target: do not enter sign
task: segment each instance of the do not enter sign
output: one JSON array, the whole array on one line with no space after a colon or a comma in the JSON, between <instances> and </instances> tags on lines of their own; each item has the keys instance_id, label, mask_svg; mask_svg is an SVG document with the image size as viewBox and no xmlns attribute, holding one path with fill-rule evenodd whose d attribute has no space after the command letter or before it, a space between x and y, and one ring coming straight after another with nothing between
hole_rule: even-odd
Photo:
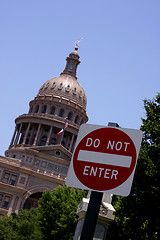
<instances>
[{"instance_id":1,"label":"do not enter sign","mask_svg":"<svg viewBox=\"0 0 160 240\"><path fill-rule=\"evenodd\" d=\"M122 129L110 127L102 127L94 125L87 124L83 124L80 129L75 148L72 158L70 168L67 176L66 185L74 187L112 193L125 196L129 194L133 177L142 137L142 132L138 130Z\"/></svg>"}]
</instances>

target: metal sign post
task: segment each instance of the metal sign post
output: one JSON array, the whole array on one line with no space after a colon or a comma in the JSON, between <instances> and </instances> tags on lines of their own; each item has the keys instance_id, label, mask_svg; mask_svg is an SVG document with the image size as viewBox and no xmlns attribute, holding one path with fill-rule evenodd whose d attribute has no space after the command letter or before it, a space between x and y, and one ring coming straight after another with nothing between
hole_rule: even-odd
<instances>
[{"instance_id":1,"label":"metal sign post","mask_svg":"<svg viewBox=\"0 0 160 240\"><path fill-rule=\"evenodd\" d=\"M81 235L80 240L93 240L94 234L95 229L99 212L101 201L102 201L103 193L101 192L92 191L91 194L89 203L83 227Z\"/></svg>"}]
</instances>

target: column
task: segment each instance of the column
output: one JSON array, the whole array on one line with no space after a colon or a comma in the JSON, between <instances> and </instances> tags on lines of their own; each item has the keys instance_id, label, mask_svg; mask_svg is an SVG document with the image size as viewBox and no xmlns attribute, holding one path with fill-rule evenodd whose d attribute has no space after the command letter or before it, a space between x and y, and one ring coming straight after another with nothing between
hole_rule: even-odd
<instances>
[{"instance_id":1,"label":"column","mask_svg":"<svg viewBox=\"0 0 160 240\"><path fill-rule=\"evenodd\" d=\"M52 133L53 127L52 125L50 128L50 129L47 140L46 145L49 145L50 138Z\"/></svg>"},{"instance_id":2,"label":"column","mask_svg":"<svg viewBox=\"0 0 160 240\"><path fill-rule=\"evenodd\" d=\"M15 129L11 142L9 147L11 147L13 145L15 137L17 130L17 126L16 124Z\"/></svg>"},{"instance_id":3,"label":"column","mask_svg":"<svg viewBox=\"0 0 160 240\"><path fill-rule=\"evenodd\" d=\"M7 215L9 215L7 216L11 215L14 203L16 196L12 196L12 200L11 200L10 204Z\"/></svg>"},{"instance_id":4,"label":"column","mask_svg":"<svg viewBox=\"0 0 160 240\"><path fill-rule=\"evenodd\" d=\"M36 146L39 135L41 127L41 124L39 124L36 136L34 141L33 146Z\"/></svg>"},{"instance_id":5,"label":"column","mask_svg":"<svg viewBox=\"0 0 160 240\"><path fill-rule=\"evenodd\" d=\"M22 123L21 123L15 140L14 146L17 144L19 137L22 127Z\"/></svg>"},{"instance_id":6,"label":"column","mask_svg":"<svg viewBox=\"0 0 160 240\"><path fill-rule=\"evenodd\" d=\"M69 150L68 146L70 141L70 135L67 135L67 137L65 147Z\"/></svg>"},{"instance_id":7,"label":"column","mask_svg":"<svg viewBox=\"0 0 160 240\"><path fill-rule=\"evenodd\" d=\"M18 212L21 207L22 198L20 197L19 197L16 207L15 211L16 213L17 215L18 213Z\"/></svg>"},{"instance_id":8,"label":"column","mask_svg":"<svg viewBox=\"0 0 160 240\"><path fill-rule=\"evenodd\" d=\"M25 134L22 144L24 145L26 141L30 127L30 122L27 127L27 131L26 129Z\"/></svg>"},{"instance_id":9,"label":"column","mask_svg":"<svg viewBox=\"0 0 160 240\"><path fill-rule=\"evenodd\" d=\"M71 141L69 148L69 151L71 151L73 143L73 142L75 135L73 133Z\"/></svg>"},{"instance_id":10,"label":"column","mask_svg":"<svg viewBox=\"0 0 160 240\"><path fill-rule=\"evenodd\" d=\"M29 145L32 145L34 141L33 136L34 138L35 129L35 125L33 123L31 126L32 129L30 133Z\"/></svg>"}]
</instances>

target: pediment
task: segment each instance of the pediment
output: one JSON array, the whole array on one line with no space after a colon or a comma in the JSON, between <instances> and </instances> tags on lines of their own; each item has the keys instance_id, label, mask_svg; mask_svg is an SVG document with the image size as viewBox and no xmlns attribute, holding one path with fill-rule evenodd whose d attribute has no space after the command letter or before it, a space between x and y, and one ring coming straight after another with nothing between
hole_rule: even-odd
<instances>
[{"instance_id":1,"label":"pediment","mask_svg":"<svg viewBox=\"0 0 160 240\"><path fill-rule=\"evenodd\" d=\"M72 153L66 149L66 148L61 145L50 145L48 146L37 146L29 148L31 150L33 150L40 153L54 157L60 158L66 160L70 161L72 156Z\"/></svg>"}]
</instances>

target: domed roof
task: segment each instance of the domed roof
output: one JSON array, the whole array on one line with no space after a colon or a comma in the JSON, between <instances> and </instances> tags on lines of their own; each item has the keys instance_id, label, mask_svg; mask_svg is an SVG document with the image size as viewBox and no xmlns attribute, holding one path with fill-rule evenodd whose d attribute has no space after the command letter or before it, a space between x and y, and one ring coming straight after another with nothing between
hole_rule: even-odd
<instances>
[{"instance_id":1,"label":"domed roof","mask_svg":"<svg viewBox=\"0 0 160 240\"><path fill-rule=\"evenodd\" d=\"M76 48L72 53L70 53L66 60L67 60L66 66L64 70L59 77L55 77L45 82L42 87L41 87L37 96L37 97L42 96L56 96L63 97L69 100L69 101L73 101L80 105L85 109L86 109L87 99L85 92L81 85L78 83L76 75L76 70L79 63L80 63L78 53Z\"/></svg>"},{"instance_id":2,"label":"domed roof","mask_svg":"<svg viewBox=\"0 0 160 240\"><path fill-rule=\"evenodd\" d=\"M69 100L73 101L82 106L86 109L87 99L84 89L82 87L77 81L74 77L68 74L62 74L58 77L55 77L45 82L39 91L37 97L40 96L58 96L66 98Z\"/></svg>"}]
</instances>

